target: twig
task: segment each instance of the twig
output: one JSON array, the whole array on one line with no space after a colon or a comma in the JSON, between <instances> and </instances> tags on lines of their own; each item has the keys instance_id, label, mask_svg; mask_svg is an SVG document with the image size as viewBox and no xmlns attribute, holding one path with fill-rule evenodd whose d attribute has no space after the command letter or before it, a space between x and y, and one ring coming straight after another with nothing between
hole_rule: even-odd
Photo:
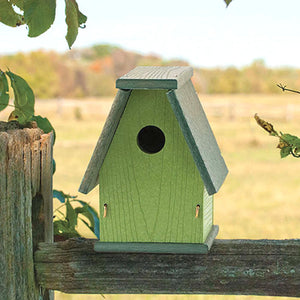
<instances>
[{"instance_id":1,"label":"twig","mask_svg":"<svg viewBox=\"0 0 300 300\"><path fill-rule=\"evenodd\" d=\"M283 90L281 91L287 91L300 94L300 91L290 89L286 88L287 87L281 84L277 84L277 86L281 89Z\"/></svg>"}]
</instances>

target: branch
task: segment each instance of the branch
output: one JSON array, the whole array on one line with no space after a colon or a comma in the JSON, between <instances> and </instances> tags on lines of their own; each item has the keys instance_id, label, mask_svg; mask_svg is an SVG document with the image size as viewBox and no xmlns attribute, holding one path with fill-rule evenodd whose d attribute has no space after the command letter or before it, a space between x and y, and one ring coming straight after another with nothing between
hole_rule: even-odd
<instances>
[{"instance_id":1,"label":"branch","mask_svg":"<svg viewBox=\"0 0 300 300\"><path fill-rule=\"evenodd\" d=\"M35 255L35 265L38 283L43 287L68 293L95 294L229 294L254 295L289 296L300 297L300 240L215 240L209 254L204 255L182 254L107 253L99 253L94 251L95 240L71 239L66 241L52 244L46 243L39 243L39 249Z\"/></svg>"},{"instance_id":2,"label":"branch","mask_svg":"<svg viewBox=\"0 0 300 300\"><path fill-rule=\"evenodd\" d=\"M277 88L278 86L281 90L282 88L282 91L287 91L300 94L300 91L290 89L286 88L287 87L281 84L277 84Z\"/></svg>"}]
</instances>

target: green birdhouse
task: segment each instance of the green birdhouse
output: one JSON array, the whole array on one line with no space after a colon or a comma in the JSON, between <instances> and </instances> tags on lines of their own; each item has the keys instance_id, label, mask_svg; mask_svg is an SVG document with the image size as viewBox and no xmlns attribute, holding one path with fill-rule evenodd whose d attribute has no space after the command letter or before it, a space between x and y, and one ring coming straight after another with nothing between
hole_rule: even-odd
<instances>
[{"instance_id":1,"label":"green birdhouse","mask_svg":"<svg viewBox=\"0 0 300 300\"><path fill-rule=\"evenodd\" d=\"M99 184L100 202L100 240L95 247L96 251L111 252L155 252L178 253L207 253L218 231L218 226L213 225L213 196L219 189L223 183L228 171L206 116L191 81L193 71L191 67L138 67L117 80L116 86L119 90L116 97L81 184L79 191L86 194Z\"/></svg>"}]
</instances>

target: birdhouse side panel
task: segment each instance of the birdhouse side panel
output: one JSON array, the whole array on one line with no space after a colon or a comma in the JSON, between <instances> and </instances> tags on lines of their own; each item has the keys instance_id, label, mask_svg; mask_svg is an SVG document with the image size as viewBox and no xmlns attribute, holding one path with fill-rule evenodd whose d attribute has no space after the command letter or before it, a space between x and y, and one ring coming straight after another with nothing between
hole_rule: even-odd
<instances>
[{"instance_id":1,"label":"birdhouse side panel","mask_svg":"<svg viewBox=\"0 0 300 300\"><path fill-rule=\"evenodd\" d=\"M213 225L213 206L214 208L213 201L214 201L213 196L214 195L210 196L205 188L204 188L203 207L203 221L204 219L203 228L203 238L205 241L207 237L210 232Z\"/></svg>"},{"instance_id":2,"label":"birdhouse side panel","mask_svg":"<svg viewBox=\"0 0 300 300\"><path fill-rule=\"evenodd\" d=\"M204 185L194 161L166 95L166 90L133 90L118 126L99 174L100 208L100 240L108 242L161 242L200 243L204 242L202 213L197 219L195 215L197 206L203 207L203 197ZM160 130L163 134L163 139Z\"/></svg>"}]
</instances>

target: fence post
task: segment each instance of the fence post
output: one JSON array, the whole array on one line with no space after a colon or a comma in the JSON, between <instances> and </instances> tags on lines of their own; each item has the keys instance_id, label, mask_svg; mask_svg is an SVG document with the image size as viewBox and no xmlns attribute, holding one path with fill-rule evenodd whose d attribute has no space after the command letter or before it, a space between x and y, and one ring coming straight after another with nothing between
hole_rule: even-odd
<instances>
[{"instance_id":1,"label":"fence post","mask_svg":"<svg viewBox=\"0 0 300 300\"><path fill-rule=\"evenodd\" d=\"M34 268L33 254L39 241L47 241L51 243L53 235L52 222L52 133L44 134L39 128L19 128L18 123L12 122L8 123L0 122L0 241L0 299L19 299L26 300L45 299L52 299L53 295L51 291L40 289L36 283Z\"/></svg>"}]
</instances>

